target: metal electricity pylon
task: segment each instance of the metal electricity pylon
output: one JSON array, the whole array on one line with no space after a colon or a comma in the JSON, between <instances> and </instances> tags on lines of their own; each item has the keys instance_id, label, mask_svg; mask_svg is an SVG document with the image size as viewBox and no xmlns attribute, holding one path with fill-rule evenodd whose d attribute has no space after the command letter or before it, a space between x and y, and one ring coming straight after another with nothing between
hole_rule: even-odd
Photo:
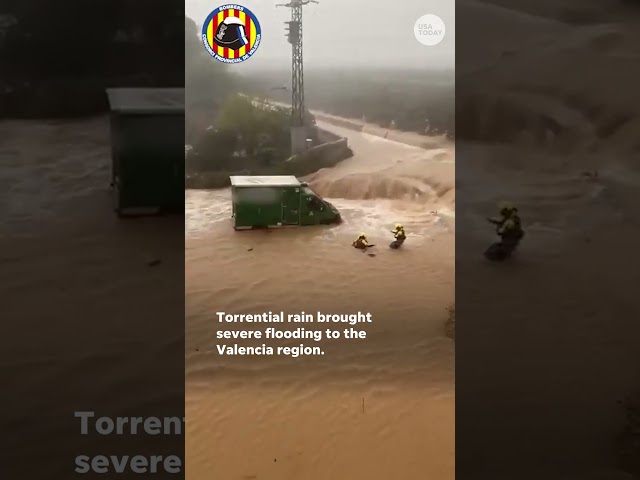
<instances>
[{"instance_id":1,"label":"metal electricity pylon","mask_svg":"<svg viewBox=\"0 0 640 480\"><path fill-rule=\"evenodd\" d=\"M303 127L305 116L304 89L303 64L302 36L302 7L310 3L320 3L314 0L292 0L286 4L280 4L276 5L291 8L291 20L287 22L287 37L292 46L292 95L291 122L292 127Z\"/></svg>"}]
</instances>

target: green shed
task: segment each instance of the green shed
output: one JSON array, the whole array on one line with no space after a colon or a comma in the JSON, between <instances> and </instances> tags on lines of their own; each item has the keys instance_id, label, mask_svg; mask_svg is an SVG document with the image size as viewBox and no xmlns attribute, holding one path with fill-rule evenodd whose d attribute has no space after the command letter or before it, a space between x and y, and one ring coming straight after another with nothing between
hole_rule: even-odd
<instances>
[{"instance_id":1,"label":"green shed","mask_svg":"<svg viewBox=\"0 0 640 480\"><path fill-rule=\"evenodd\" d=\"M332 204L324 200L309 188L307 183L301 181L294 176L230 176L232 195L232 216L235 230L258 228L313 225L339 223L341 219L340 213Z\"/></svg>"},{"instance_id":2,"label":"green shed","mask_svg":"<svg viewBox=\"0 0 640 480\"><path fill-rule=\"evenodd\" d=\"M114 88L107 91L110 108L112 163L112 186L114 190L114 210L120 215L138 215L158 213L166 211L184 211L184 121L185 117L184 88Z\"/></svg>"}]
</instances>

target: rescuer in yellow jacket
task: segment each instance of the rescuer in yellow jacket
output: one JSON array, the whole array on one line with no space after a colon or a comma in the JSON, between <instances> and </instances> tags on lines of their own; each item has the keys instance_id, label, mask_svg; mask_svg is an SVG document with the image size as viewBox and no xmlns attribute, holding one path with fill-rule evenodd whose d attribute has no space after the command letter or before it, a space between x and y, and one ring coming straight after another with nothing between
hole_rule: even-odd
<instances>
[{"instance_id":1,"label":"rescuer in yellow jacket","mask_svg":"<svg viewBox=\"0 0 640 480\"><path fill-rule=\"evenodd\" d=\"M391 231L394 235L395 240L402 242L406 239L406 234L403 225L402 225L398 223L398 224L395 225L395 230Z\"/></svg>"},{"instance_id":2,"label":"rescuer in yellow jacket","mask_svg":"<svg viewBox=\"0 0 640 480\"><path fill-rule=\"evenodd\" d=\"M513 244L517 244L524 235L518 211L510 202L501 202L499 205L499 209L500 217L487 219L496 226L496 232L501 238L503 243Z\"/></svg>"},{"instance_id":3,"label":"rescuer in yellow jacket","mask_svg":"<svg viewBox=\"0 0 640 480\"><path fill-rule=\"evenodd\" d=\"M360 233L360 234L357 238L352 244L355 248L361 249L365 249L369 247L370 246L367 240L366 235L365 233Z\"/></svg>"}]
</instances>

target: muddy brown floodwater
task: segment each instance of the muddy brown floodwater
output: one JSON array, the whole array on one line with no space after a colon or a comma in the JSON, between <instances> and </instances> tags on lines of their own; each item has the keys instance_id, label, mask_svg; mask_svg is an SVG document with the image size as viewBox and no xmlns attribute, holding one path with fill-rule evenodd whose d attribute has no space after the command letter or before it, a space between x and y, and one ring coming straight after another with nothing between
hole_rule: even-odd
<instances>
[{"instance_id":1,"label":"muddy brown floodwater","mask_svg":"<svg viewBox=\"0 0 640 480\"><path fill-rule=\"evenodd\" d=\"M97 441L80 438L73 411L92 409L113 417L125 411L145 412L159 404L171 414L177 392L168 378L180 379L182 365L176 361L174 371L158 368L158 359L183 358L181 294L183 261L184 219L180 216L139 218L132 221L122 220L113 214L110 181L111 161L108 116L67 121L0 121L0 302L5 321L0 322L0 375L3 379L6 418L0 419L0 430L12 439L11 457L2 467L20 467L16 478L34 478L45 473L54 478L67 478L74 465L71 448L82 441L83 448L110 452L109 437L102 437ZM156 449L153 443L131 445L131 438L115 438L121 450L140 452L140 448Z\"/></svg>"},{"instance_id":2,"label":"muddy brown floodwater","mask_svg":"<svg viewBox=\"0 0 640 480\"><path fill-rule=\"evenodd\" d=\"M356 155L331 169L325 169L307 178L313 189L340 209L345 221L339 226L250 232L233 232L229 190L186 192L186 347L187 477L194 480L204 478L279 480L374 479L454 479L454 344L444 333L448 307L454 299L454 146L434 138L432 148L426 149L324 124L320 126L347 138ZM215 311L234 313L288 312L333 313L371 312L374 320L365 326L368 338L361 340L302 341L321 346L324 355L293 358L282 356L220 356L217 350L216 330L229 327L217 323ZM386 248L392 239L389 231L397 221L404 224L409 238L400 252ZM372 258L349 246L359 231L367 233L376 255ZM263 344L263 340L244 340L241 345Z\"/></svg>"}]
</instances>

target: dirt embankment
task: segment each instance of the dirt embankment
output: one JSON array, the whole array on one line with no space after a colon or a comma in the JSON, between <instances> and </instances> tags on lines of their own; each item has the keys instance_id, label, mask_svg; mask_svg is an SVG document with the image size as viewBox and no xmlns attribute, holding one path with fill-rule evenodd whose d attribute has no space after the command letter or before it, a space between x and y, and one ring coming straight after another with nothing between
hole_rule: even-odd
<instances>
[{"instance_id":1,"label":"dirt embankment","mask_svg":"<svg viewBox=\"0 0 640 480\"><path fill-rule=\"evenodd\" d=\"M339 139L317 145L303 152L294 155L285 161L285 168L291 171L297 171L296 176L305 176L324 168L329 168L334 166L341 161L354 155L349 147L347 138L339 138Z\"/></svg>"}]
</instances>

